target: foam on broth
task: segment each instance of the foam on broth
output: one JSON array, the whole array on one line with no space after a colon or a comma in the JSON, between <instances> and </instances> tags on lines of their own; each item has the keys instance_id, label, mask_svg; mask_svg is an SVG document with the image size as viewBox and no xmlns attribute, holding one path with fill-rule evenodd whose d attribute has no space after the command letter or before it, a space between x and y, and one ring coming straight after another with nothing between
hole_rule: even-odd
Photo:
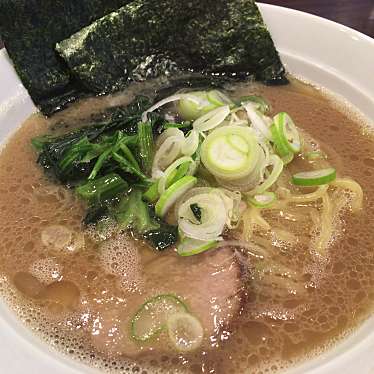
<instances>
[{"instance_id":1,"label":"foam on broth","mask_svg":"<svg viewBox=\"0 0 374 374\"><path fill-rule=\"evenodd\" d=\"M330 257L326 268L316 266L308 270L309 276L315 282L305 297L291 296L270 298L263 294L256 294L256 290L250 282L247 291L249 296L242 314L235 319L227 342L223 342L218 349L184 357L180 355L152 354L133 359L115 356L115 348L112 356L103 355L87 342L91 331L87 328L90 317L89 302L119 309L124 303L124 293L142 287L142 273L159 258L173 255L169 253L160 254L129 238L115 242L100 251L94 235L86 232L83 246L78 250L71 252L45 246L41 238L44 229L53 225L62 225L70 230L72 237L79 237L84 208L70 192L48 180L36 163L36 155L30 144L30 138L45 133L51 124L57 134L66 131L66 126L60 126L62 118L67 124L73 119L87 117L93 110L97 111L106 106L129 102L133 93L112 98L90 99L47 121L38 114L28 119L10 140L0 155L0 230L2 237L0 245L0 290L3 297L26 324L59 350L100 369L120 372L159 373L181 372L240 373L248 371L255 373L273 372L287 367L308 357L312 357L329 347L345 336L371 313L374 299L374 234L371 228L374 221L374 138L360 118L344 105L337 105L335 101L318 90L295 81L287 87L266 87L258 85L239 85L234 93L238 96L253 93L263 94L271 103L274 112L287 111L298 126L304 129L319 142L340 175L351 177L360 183L365 193L365 209L358 215L345 214L341 216L340 229L330 249ZM301 243L296 249L283 251L286 260L298 269L305 259L304 249ZM37 299L32 298L37 294L43 295Z\"/></svg>"}]
</instances>

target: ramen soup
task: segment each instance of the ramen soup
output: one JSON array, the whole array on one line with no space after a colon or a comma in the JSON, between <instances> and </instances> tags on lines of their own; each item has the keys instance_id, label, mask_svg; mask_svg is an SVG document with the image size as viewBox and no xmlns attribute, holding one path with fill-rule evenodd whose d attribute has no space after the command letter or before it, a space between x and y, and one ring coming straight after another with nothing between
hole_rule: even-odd
<instances>
[{"instance_id":1,"label":"ramen soup","mask_svg":"<svg viewBox=\"0 0 374 374\"><path fill-rule=\"evenodd\" d=\"M0 223L2 239L0 246L1 291L4 298L26 324L57 349L101 370L148 373L245 373L276 372L321 352L348 334L371 313L374 294L373 222L374 218L374 139L362 119L346 104L309 85L293 80L289 86L267 87L251 82L220 90L209 88L185 91L177 90L157 96L151 84L141 92L150 98L138 97L138 87L116 96L87 99L48 119L39 114L32 115L9 140L0 157Z\"/></svg>"}]
</instances>

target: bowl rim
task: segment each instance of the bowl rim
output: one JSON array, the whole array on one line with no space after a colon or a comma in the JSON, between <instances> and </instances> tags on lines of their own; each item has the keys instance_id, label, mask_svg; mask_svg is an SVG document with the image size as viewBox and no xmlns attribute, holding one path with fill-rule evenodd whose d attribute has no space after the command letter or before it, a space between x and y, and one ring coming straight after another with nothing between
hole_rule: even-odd
<instances>
[{"instance_id":1,"label":"bowl rim","mask_svg":"<svg viewBox=\"0 0 374 374\"><path fill-rule=\"evenodd\" d=\"M348 32L357 34L361 38L374 44L374 38L360 31L340 23L330 19L317 15L303 11L283 6L278 5L259 2L256 2L261 11L269 9L277 9L277 11L282 12L288 13L290 12L294 14L298 14L301 16L307 15L309 19L314 19L324 23L332 25Z\"/></svg>"}]
</instances>

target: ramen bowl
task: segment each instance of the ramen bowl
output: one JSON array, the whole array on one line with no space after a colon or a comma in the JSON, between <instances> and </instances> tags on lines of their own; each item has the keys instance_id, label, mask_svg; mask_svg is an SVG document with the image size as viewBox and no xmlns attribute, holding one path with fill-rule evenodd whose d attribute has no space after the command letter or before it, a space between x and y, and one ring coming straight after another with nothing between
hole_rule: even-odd
<instances>
[{"instance_id":1,"label":"ramen bowl","mask_svg":"<svg viewBox=\"0 0 374 374\"><path fill-rule=\"evenodd\" d=\"M374 81L373 77L374 57L374 40L358 32L333 22L304 13L275 6L260 4L260 9L273 37L282 58L289 72L298 77L334 92L356 108L373 123L374 117ZM0 342L0 373L54 373L58 374L95 373L95 369L71 360L46 345L30 332L9 310L5 304L0 304L0 324L2 332ZM353 373L358 371L363 374L374 372L374 363L371 356L374 346L374 318L369 318L364 324L329 350L290 369L288 373ZM8 136L36 109L17 76L5 51L3 49L0 53L0 141L4 144Z\"/></svg>"}]
</instances>

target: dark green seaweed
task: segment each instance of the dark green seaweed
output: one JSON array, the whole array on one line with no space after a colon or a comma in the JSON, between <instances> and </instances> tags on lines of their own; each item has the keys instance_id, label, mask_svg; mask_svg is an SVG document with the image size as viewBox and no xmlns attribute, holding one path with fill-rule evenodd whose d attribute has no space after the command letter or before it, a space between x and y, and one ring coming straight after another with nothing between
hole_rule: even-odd
<instances>
[{"instance_id":1,"label":"dark green seaweed","mask_svg":"<svg viewBox=\"0 0 374 374\"><path fill-rule=\"evenodd\" d=\"M90 23L129 2L124 0L0 0L0 35L13 62L17 72L35 103L46 114L50 114L64 107L77 98L89 94L83 90L81 84L72 78L69 70L62 59L57 54L54 49L56 43L68 37Z\"/></svg>"},{"instance_id":2,"label":"dark green seaweed","mask_svg":"<svg viewBox=\"0 0 374 374\"><path fill-rule=\"evenodd\" d=\"M177 242L178 238L178 230L176 226L168 225L162 222L159 229L152 230L147 232L143 236L156 250L162 251L173 245Z\"/></svg>"},{"instance_id":3,"label":"dark green seaweed","mask_svg":"<svg viewBox=\"0 0 374 374\"><path fill-rule=\"evenodd\" d=\"M183 3L178 0L137 0L130 3L126 0L1 0L0 5L0 33L8 52L21 79L35 103L45 114L49 115L83 96L123 89L131 80L143 80L164 74L173 75L180 71L203 73L220 81L229 77L239 79L251 76L268 84L283 84L287 82L284 69L269 33L253 0L205 1L193 0ZM57 42L57 48L63 59L54 51ZM116 10L112 15L104 16ZM89 25L89 29L81 29Z\"/></svg>"},{"instance_id":4,"label":"dark green seaweed","mask_svg":"<svg viewBox=\"0 0 374 374\"><path fill-rule=\"evenodd\" d=\"M98 20L67 39L57 44L57 50L64 59L75 76L85 85L86 89L99 93L111 92L122 88L132 79L144 79L179 70L220 74L242 78L253 75L258 79L270 84L286 83L285 71L266 26L254 1L248 0L211 1L191 0L181 6L180 0L136 0L116 11Z\"/></svg>"},{"instance_id":5,"label":"dark green seaweed","mask_svg":"<svg viewBox=\"0 0 374 374\"><path fill-rule=\"evenodd\" d=\"M202 214L202 210L200 206L196 203L190 205L190 208L193 214L197 221L201 223Z\"/></svg>"}]
</instances>

